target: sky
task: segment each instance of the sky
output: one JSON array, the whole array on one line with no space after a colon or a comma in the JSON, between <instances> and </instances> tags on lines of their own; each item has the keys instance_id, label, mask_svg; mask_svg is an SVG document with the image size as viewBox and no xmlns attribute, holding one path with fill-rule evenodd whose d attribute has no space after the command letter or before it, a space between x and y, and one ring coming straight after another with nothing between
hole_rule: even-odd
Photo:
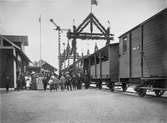
<instances>
[{"instance_id":1,"label":"sky","mask_svg":"<svg viewBox=\"0 0 167 123\"><path fill-rule=\"evenodd\" d=\"M36 61L40 59L40 27L39 18L41 14L41 27L42 49L42 59L46 61L57 68L58 68L58 38L57 31L54 30L55 26L49 21L52 18L61 28L68 29L72 29L73 23L77 26L87 17L90 12L90 0L0 0L0 34L17 35L28 35L29 46L27 46L25 51L27 55L32 61ZM114 42L118 42L118 37L125 32L157 13L167 7L167 0L97 0L98 4L97 6L93 5L93 13L106 28L110 25L111 31L114 35ZM106 42L105 40L100 41L90 40L77 40L77 52L86 54L87 50L89 49L91 54L94 50L95 41L99 48L104 47ZM63 41L66 45L68 40L66 36L66 32L65 31L61 33L61 40L62 50L64 50ZM109 20L110 24L107 23Z\"/></svg>"}]
</instances>

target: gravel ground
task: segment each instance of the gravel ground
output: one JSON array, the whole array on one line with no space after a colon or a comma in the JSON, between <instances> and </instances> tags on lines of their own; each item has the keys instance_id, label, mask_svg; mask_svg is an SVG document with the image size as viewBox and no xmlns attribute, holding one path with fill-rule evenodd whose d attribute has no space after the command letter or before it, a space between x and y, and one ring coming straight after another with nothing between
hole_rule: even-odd
<instances>
[{"instance_id":1,"label":"gravel ground","mask_svg":"<svg viewBox=\"0 0 167 123\"><path fill-rule=\"evenodd\" d=\"M10 92L6 95L5 93L1 94L0 103L0 113L1 123L167 123L167 98L159 98L151 96L147 96L143 98L140 97L135 94L128 94L112 93L108 90L100 90L92 89L86 90L81 90L68 92L68 91L63 92L35 91L30 91Z\"/></svg>"}]
</instances>

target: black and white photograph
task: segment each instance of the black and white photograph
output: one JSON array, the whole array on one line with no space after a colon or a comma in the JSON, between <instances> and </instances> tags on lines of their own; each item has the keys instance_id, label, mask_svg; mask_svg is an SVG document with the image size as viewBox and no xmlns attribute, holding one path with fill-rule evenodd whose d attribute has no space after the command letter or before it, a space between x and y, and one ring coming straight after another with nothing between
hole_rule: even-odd
<instances>
[{"instance_id":1,"label":"black and white photograph","mask_svg":"<svg viewBox=\"0 0 167 123\"><path fill-rule=\"evenodd\" d=\"M0 123L167 123L167 0L0 0Z\"/></svg>"}]
</instances>

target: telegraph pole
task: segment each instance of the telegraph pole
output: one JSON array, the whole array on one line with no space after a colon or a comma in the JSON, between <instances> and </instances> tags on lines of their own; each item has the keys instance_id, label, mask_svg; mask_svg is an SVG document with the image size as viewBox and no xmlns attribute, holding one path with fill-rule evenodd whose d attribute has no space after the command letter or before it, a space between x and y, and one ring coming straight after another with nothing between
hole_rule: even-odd
<instances>
[{"instance_id":1,"label":"telegraph pole","mask_svg":"<svg viewBox=\"0 0 167 123\"><path fill-rule=\"evenodd\" d=\"M41 24L41 14L39 18L40 28L40 60L42 60L42 37Z\"/></svg>"},{"instance_id":2,"label":"telegraph pole","mask_svg":"<svg viewBox=\"0 0 167 123\"><path fill-rule=\"evenodd\" d=\"M61 35L60 32L61 34L60 29L59 27L58 32L58 54L59 68L59 75L61 75L61 63L62 65L61 61L61 57L60 53L61 49L61 42L60 44L61 39Z\"/></svg>"},{"instance_id":3,"label":"telegraph pole","mask_svg":"<svg viewBox=\"0 0 167 123\"><path fill-rule=\"evenodd\" d=\"M61 50L61 31L69 31L69 29L61 29L60 26L59 26L55 23L53 19L50 19L50 22L56 26L56 29L54 29L58 31L58 53L59 67L59 74L61 77L61 72L62 60L60 52Z\"/></svg>"}]
</instances>

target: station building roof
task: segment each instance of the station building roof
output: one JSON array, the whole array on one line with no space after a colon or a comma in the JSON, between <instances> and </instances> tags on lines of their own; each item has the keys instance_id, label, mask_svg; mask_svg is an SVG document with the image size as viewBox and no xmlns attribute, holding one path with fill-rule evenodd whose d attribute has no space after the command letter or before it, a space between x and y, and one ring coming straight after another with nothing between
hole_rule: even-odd
<instances>
[{"instance_id":1,"label":"station building roof","mask_svg":"<svg viewBox=\"0 0 167 123\"><path fill-rule=\"evenodd\" d=\"M23 43L24 46L28 46L28 36L12 35L3 35L3 36L13 42L14 42L18 43L16 42Z\"/></svg>"},{"instance_id":2,"label":"station building roof","mask_svg":"<svg viewBox=\"0 0 167 123\"><path fill-rule=\"evenodd\" d=\"M20 47L13 43L13 41L12 41L8 38L5 36L0 34L0 38L1 38L6 41L12 46L17 50L15 51L19 51L18 52L23 59L23 60L27 62L31 62L31 61L26 54L22 51ZM21 38L20 37L20 39L21 39ZM27 39L28 39L28 38L27 37ZM14 38L14 40L15 40L15 39ZM28 42L28 41L27 40L27 42Z\"/></svg>"}]
</instances>

